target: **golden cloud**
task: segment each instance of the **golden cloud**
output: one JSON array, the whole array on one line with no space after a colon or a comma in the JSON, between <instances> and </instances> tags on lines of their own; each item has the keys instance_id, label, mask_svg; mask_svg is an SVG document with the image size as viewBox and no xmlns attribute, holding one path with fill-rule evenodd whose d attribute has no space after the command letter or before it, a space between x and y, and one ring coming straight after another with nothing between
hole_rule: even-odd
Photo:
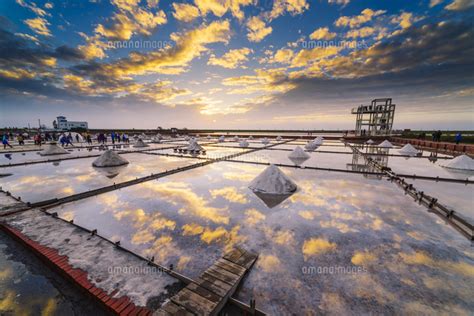
<instances>
[{"instance_id":1,"label":"golden cloud","mask_svg":"<svg viewBox=\"0 0 474 316\"><path fill-rule=\"evenodd\" d=\"M190 4L182 3L173 3L172 5L174 10L173 15L177 20L185 22L190 22L199 17L200 15L199 9L197 7Z\"/></svg>"},{"instance_id":2,"label":"golden cloud","mask_svg":"<svg viewBox=\"0 0 474 316\"><path fill-rule=\"evenodd\" d=\"M315 40L330 40L335 38L337 34L333 32L330 32L328 27L323 27L317 29L310 34L310 39Z\"/></svg>"},{"instance_id":3,"label":"golden cloud","mask_svg":"<svg viewBox=\"0 0 474 316\"><path fill-rule=\"evenodd\" d=\"M375 17L376 17L385 13L387 11L381 10L379 10L375 11L371 9L367 8L362 11L360 15L350 17L348 16L342 16L336 20L334 24L339 27L344 27L349 26L350 28L354 28L359 26L370 21Z\"/></svg>"},{"instance_id":4,"label":"golden cloud","mask_svg":"<svg viewBox=\"0 0 474 316\"><path fill-rule=\"evenodd\" d=\"M52 35L48 27L49 23L46 19L40 17L36 17L38 18L28 19L23 22L32 30L36 33L45 36L52 36Z\"/></svg>"},{"instance_id":5,"label":"golden cloud","mask_svg":"<svg viewBox=\"0 0 474 316\"><path fill-rule=\"evenodd\" d=\"M267 36L272 33L272 27L269 26L267 27L264 21L260 18L256 16L254 16L249 19L247 23L248 34L247 35L248 40L252 42L259 42L265 38Z\"/></svg>"},{"instance_id":6,"label":"golden cloud","mask_svg":"<svg viewBox=\"0 0 474 316\"><path fill-rule=\"evenodd\" d=\"M221 58L217 58L215 55L211 55L208 62L208 65L214 65L219 66L230 69L234 69L241 65L244 62L248 60L248 55L253 52L251 49L244 47L245 48L235 49L231 50L224 54Z\"/></svg>"},{"instance_id":7,"label":"golden cloud","mask_svg":"<svg viewBox=\"0 0 474 316\"><path fill-rule=\"evenodd\" d=\"M272 10L266 15L270 20L276 18L281 15L285 14L287 12L293 15L302 14L304 11L309 9L309 3L305 0L274 0Z\"/></svg>"}]
</instances>

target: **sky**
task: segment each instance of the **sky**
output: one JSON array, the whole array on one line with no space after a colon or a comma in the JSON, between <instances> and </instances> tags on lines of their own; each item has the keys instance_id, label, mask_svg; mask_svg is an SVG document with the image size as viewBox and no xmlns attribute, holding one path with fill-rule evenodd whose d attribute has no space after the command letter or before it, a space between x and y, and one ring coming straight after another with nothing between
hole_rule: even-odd
<instances>
[{"instance_id":1,"label":"sky","mask_svg":"<svg viewBox=\"0 0 474 316\"><path fill-rule=\"evenodd\" d=\"M28 0L1 0L0 5L0 127L38 126L38 119L50 127L56 116L63 115L70 120L88 121L91 128L162 128L303 129L354 129L355 117L349 113L352 108L376 98L391 97L396 105L394 128L474 130L474 0L403 0L391 1L369 0L186 0L176 1L154 0L74 0L52 1Z\"/></svg>"}]
</instances>

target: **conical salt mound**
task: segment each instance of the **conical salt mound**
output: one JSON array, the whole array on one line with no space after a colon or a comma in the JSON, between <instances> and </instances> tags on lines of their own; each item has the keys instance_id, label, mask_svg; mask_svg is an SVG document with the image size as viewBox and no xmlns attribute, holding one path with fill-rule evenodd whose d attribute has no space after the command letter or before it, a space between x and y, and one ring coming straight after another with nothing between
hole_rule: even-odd
<instances>
[{"instance_id":1,"label":"conical salt mound","mask_svg":"<svg viewBox=\"0 0 474 316\"><path fill-rule=\"evenodd\" d=\"M135 144L132 146L136 148L145 147L149 147L149 145L143 142L143 140L139 138Z\"/></svg>"},{"instance_id":2,"label":"conical salt mound","mask_svg":"<svg viewBox=\"0 0 474 316\"><path fill-rule=\"evenodd\" d=\"M225 142L225 135L224 137L223 135L219 137L218 141L221 142Z\"/></svg>"},{"instance_id":3,"label":"conical salt mound","mask_svg":"<svg viewBox=\"0 0 474 316\"><path fill-rule=\"evenodd\" d=\"M129 163L127 160L122 157L112 150L111 151L110 149L105 151L102 155L95 160L92 164L95 167L114 167L124 165Z\"/></svg>"},{"instance_id":4,"label":"conical salt mound","mask_svg":"<svg viewBox=\"0 0 474 316\"><path fill-rule=\"evenodd\" d=\"M203 147L198 144L197 141L194 140L193 142L192 140L187 148L188 151L203 151Z\"/></svg>"},{"instance_id":5,"label":"conical salt mound","mask_svg":"<svg viewBox=\"0 0 474 316\"><path fill-rule=\"evenodd\" d=\"M387 148L392 148L393 146L388 140L384 140L383 142L378 145L378 147Z\"/></svg>"},{"instance_id":6,"label":"conical salt mound","mask_svg":"<svg viewBox=\"0 0 474 316\"><path fill-rule=\"evenodd\" d=\"M208 141L209 140L212 138L209 134L207 137Z\"/></svg>"},{"instance_id":7,"label":"conical salt mound","mask_svg":"<svg viewBox=\"0 0 474 316\"><path fill-rule=\"evenodd\" d=\"M283 139L280 135L278 136L277 136L276 140L281 141Z\"/></svg>"},{"instance_id":8,"label":"conical salt mound","mask_svg":"<svg viewBox=\"0 0 474 316\"><path fill-rule=\"evenodd\" d=\"M323 138L320 136L319 136L312 142L316 145L318 145L318 146L323 144Z\"/></svg>"},{"instance_id":9,"label":"conical salt mound","mask_svg":"<svg viewBox=\"0 0 474 316\"><path fill-rule=\"evenodd\" d=\"M240 147L248 147L249 145L249 144L246 140L242 140L239 144Z\"/></svg>"},{"instance_id":10,"label":"conical salt mound","mask_svg":"<svg viewBox=\"0 0 474 316\"><path fill-rule=\"evenodd\" d=\"M251 134L248 138L248 140L253 140L254 139L252 135Z\"/></svg>"},{"instance_id":11,"label":"conical salt mound","mask_svg":"<svg viewBox=\"0 0 474 316\"><path fill-rule=\"evenodd\" d=\"M450 160L443 164L442 165L443 167L451 169L474 171L474 159L473 159L468 156L463 154Z\"/></svg>"},{"instance_id":12,"label":"conical salt mound","mask_svg":"<svg viewBox=\"0 0 474 316\"><path fill-rule=\"evenodd\" d=\"M319 145L315 143L317 142L311 141L310 141L305 145L305 149L311 151L313 151L319 147Z\"/></svg>"},{"instance_id":13,"label":"conical salt mound","mask_svg":"<svg viewBox=\"0 0 474 316\"><path fill-rule=\"evenodd\" d=\"M399 153L405 155L417 155L419 151L414 147L411 144L407 144L399 150Z\"/></svg>"},{"instance_id":14,"label":"conical salt mound","mask_svg":"<svg viewBox=\"0 0 474 316\"><path fill-rule=\"evenodd\" d=\"M237 142L238 140L239 142L239 137L238 136L234 136L233 140Z\"/></svg>"},{"instance_id":15,"label":"conical salt mound","mask_svg":"<svg viewBox=\"0 0 474 316\"><path fill-rule=\"evenodd\" d=\"M249 187L252 191L261 193L270 194L290 194L294 193L297 189L297 185L277 167L275 165L271 164L250 183Z\"/></svg>"},{"instance_id":16,"label":"conical salt mound","mask_svg":"<svg viewBox=\"0 0 474 316\"><path fill-rule=\"evenodd\" d=\"M158 137L156 136L152 138L152 142L155 143L161 143L161 137Z\"/></svg>"},{"instance_id":17,"label":"conical salt mound","mask_svg":"<svg viewBox=\"0 0 474 316\"><path fill-rule=\"evenodd\" d=\"M305 152L300 146L296 146L295 149L287 156L291 159L292 158L302 159L303 158L307 159L310 158L310 155Z\"/></svg>"},{"instance_id":18,"label":"conical salt mound","mask_svg":"<svg viewBox=\"0 0 474 316\"><path fill-rule=\"evenodd\" d=\"M371 139L370 139L366 141L366 144L370 144L369 145L374 143L375 142Z\"/></svg>"},{"instance_id":19,"label":"conical salt mound","mask_svg":"<svg viewBox=\"0 0 474 316\"><path fill-rule=\"evenodd\" d=\"M41 151L40 150L40 155L43 156L54 155L69 154L69 152L64 149L65 148L59 147L55 142L51 142L48 147Z\"/></svg>"},{"instance_id":20,"label":"conical salt mound","mask_svg":"<svg viewBox=\"0 0 474 316\"><path fill-rule=\"evenodd\" d=\"M268 144L270 142L268 138L264 137L266 138L264 138L260 141L264 144Z\"/></svg>"},{"instance_id":21,"label":"conical salt mound","mask_svg":"<svg viewBox=\"0 0 474 316\"><path fill-rule=\"evenodd\" d=\"M310 158L310 155L305 152L300 146L297 146L288 156L288 157L291 161L297 165L299 165L303 163Z\"/></svg>"},{"instance_id":22,"label":"conical salt mound","mask_svg":"<svg viewBox=\"0 0 474 316\"><path fill-rule=\"evenodd\" d=\"M184 139L185 141L189 141L190 139L189 135L188 137L187 135Z\"/></svg>"}]
</instances>

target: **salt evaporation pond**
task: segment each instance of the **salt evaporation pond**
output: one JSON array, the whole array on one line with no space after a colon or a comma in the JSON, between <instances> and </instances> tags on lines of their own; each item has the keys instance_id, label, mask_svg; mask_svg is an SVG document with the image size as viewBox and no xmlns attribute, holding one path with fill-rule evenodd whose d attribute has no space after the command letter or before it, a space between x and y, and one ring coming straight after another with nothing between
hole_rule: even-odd
<instances>
[{"instance_id":1,"label":"salt evaporation pond","mask_svg":"<svg viewBox=\"0 0 474 316\"><path fill-rule=\"evenodd\" d=\"M300 165L305 166L327 168L346 169L347 165L351 163L352 159L352 154L337 154L318 152L308 152L310 158ZM264 149L253 153L246 154L236 158L236 159L246 161L257 161L269 163L294 165L294 164L288 157L291 151L269 150Z\"/></svg>"},{"instance_id":2,"label":"salt evaporation pond","mask_svg":"<svg viewBox=\"0 0 474 316\"><path fill-rule=\"evenodd\" d=\"M66 196L122 182L180 167L197 163L197 161L183 158L149 155L141 153L122 154L130 163L124 166L107 168L96 168L92 166L92 162L98 157L69 160L62 161L58 163L46 163L4 168L2 172L11 173L12 175L1 179L1 185L4 190L12 192L14 196L21 197L24 202L37 202Z\"/></svg>"},{"instance_id":3,"label":"salt evaporation pond","mask_svg":"<svg viewBox=\"0 0 474 316\"><path fill-rule=\"evenodd\" d=\"M167 149L152 151L150 153L181 155L187 157L196 156L204 158L210 158L214 159L233 154L248 151L248 148L229 148L214 146L208 146L204 145L203 148L206 152L206 154L192 154L188 152L184 153L176 152L172 149ZM185 147L181 148L185 150Z\"/></svg>"},{"instance_id":4,"label":"salt evaporation pond","mask_svg":"<svg viewBox=\"0 0 474 316\"><path fill-rule=\"evenodd\" d=\"M472 290L474 283L474 252L465 238L444 222L408 197L395 185L385 180L368 179L360 175L290 168L280 168L300 187L296 193L275 207L269 209L247 186L266 166L225 162L221 162L68 204L49 210L88 228L98 228L99 233L114 240L121 240L121 244L142 254L155 257L155 262L165 265L173 264L176 270L195 278L232 246L239 245L259 253L259 259L244 282L237 298L247 302L254 297L258 307L270 314L304 314L308 312L334 314L374 314L427 313L468 314L474 309Z\"/></svg>"},{"instance_id":5,"label":"salt evaporation pond","mask_svg":"<svg viewBox=\"0 0 474 316\"><path fill-rule=\"evenodd\" d=\"M43 263L26 249L19 248L17 243L0 230L0 315L66 315L83 314L106 315L91 299L84 298L79 290L73 289L67 281L61 279L43 265Z\"/></svg>"},{"instance_id":6,"label":"salt evaporation pond","mask_svg":"<svg viewBox=\"0 0 474 316\"><path fill-rule=\"evenodd\" d=\"M65 154L46 156L41 156L38 151L17 152L2 154L0 156L0 165L14 164L19 163L38 161L42 161L53 160L76 157L87 156L92 155L96 155L102 152L96 148L93 149L79 148L74 149L70 148L65 148L70 154Z\"/></svg>"}]
</instances>

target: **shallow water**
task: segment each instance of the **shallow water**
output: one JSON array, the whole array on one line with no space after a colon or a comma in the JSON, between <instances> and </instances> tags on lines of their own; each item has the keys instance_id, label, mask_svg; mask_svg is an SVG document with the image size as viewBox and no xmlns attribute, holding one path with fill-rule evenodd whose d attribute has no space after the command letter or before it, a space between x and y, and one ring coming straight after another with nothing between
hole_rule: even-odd
<instances>
[{"instance_id":1,"label":"shallow water","mask_svg":"<svg viewBox=\"0 0 474 316\"><path fill-rule=\"evenodd\" d=\"M155 262L166 265L173 264L177 270L191 277L196 277L227 250L239 245L259 253L260 257L243 284L238 298L246 302L253 297L258 307L272 314L303 314L307 312L340 314L363 313L418 313L422 312L469 313L474 307L472 288L474 284L474 254L469 242L451 227L406 196L396 185L385 180L368 179L360 175L289 168L281 168L300 187L297 192L274 208L268 208L247 186L266 166L222 162L210 165L61 206L50 210L89 228L98 228L100 234L121 242L125 246L146 255L155 257Z\"/></svg>"},{"instance_id":2,"label":"shallow water","mask_svg":"<svg viewBox=\"0 0 474 316\"><path fill-rule=\"evenodd\" d=\"M99 315L103 314L96 306L76 292L75 289L70 289L71 285L57 279L60 279L42 265L40 261L31 254L22 249L17 248L22 247L0 231L0 315L71 315L80 313L85 314L85 313ZM68 292L67 297L60 291Z\"/></svg>"},{"instance_id":3,"label":"shallow water","mask_svg":"<svg viewBox=\"0 0 474 316\"><path fill-rule=\"evenodd\" d=\"M128 165L118 167L106 168L96 168L91 165L97 157L62 161L58 163L46 163L4 168L3 172L12 174L12 175L1 179L1 185L3 189L11 192L16 197L20 196L24 202L35 202L62 197L126 181L156 173L196 163L197 161L183 158L179 158L150 155L139 153L129 153L122 156L129 161Z\"/></svg>"},{"instance_id":4,"label":"shallow water","mask_svg":"<svg viewBox=\"0 0 474 316\"><path fill-rule=\"evenodd\" d=\"M43 161L52 160L75 157L85 156L97 154L101 152L97 149L88 149L82 148L70 149L66 148L67 151L69 151L69 154L54 155L46 156L41 156L38 151L17 152L5 154L0 154L0 165L4 165L12 163L19 163L37 161Z\"/></svg>"}]
</instances>

